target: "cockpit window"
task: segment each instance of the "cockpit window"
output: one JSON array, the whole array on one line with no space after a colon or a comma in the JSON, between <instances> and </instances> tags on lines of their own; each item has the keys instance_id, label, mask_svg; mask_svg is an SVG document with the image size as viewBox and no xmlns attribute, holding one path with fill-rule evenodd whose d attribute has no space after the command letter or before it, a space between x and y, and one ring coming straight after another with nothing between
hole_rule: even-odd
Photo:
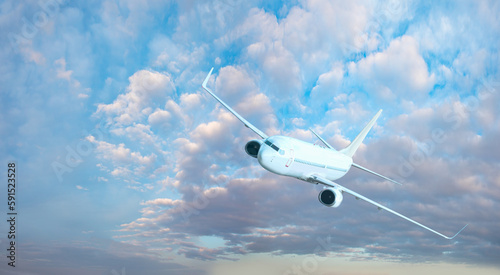
<instances>
[{"instance_id":1,"label":"cockpit window","mask_svg":"<svg viewBox=\"0 0 500 275\"><path fill-rule=\"evenodd\" d=\"M275 145L268 140L264 140L266 141L264 143L269 146L276 151L279 152L280 148Z\"/></svg>"}]
</instances>

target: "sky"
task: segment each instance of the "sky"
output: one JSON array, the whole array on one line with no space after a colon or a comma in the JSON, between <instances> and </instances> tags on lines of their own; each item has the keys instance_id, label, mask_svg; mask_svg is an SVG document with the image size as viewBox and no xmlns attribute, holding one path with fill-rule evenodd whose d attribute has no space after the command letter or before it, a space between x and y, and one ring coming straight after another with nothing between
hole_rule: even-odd
<instances>
[{"instance_id":1,"label":"sky","mask_svg":"<svg viewBox=\"0 0 500 275\"><path fill-rule=\"evenodd\" d=\"M258 1L228 0L206 1L113 0L95 1L45 0L1 1L0 7L0 156L2 169L0 243L2 250L1 274L417 274L498 274L500 270L500 146L500 54L500 1ZM336 182L450 236L468 222L469 226L451 242L349 195L338 208L323 207L316 198L323 187L270 173L244 152L244 144L259 137L244 126L200 87L211 67L215 70L207 86L249 121L269 135L285 135L316 144L319 140L307 129L312 128L337 149L345 148L379 109L385 110L354 156L353 161L403 183L402 187L361 171L352 170ZM8 267L7 164L15 161L17 181L16 267Z\"/></svg>"}]
</instances>

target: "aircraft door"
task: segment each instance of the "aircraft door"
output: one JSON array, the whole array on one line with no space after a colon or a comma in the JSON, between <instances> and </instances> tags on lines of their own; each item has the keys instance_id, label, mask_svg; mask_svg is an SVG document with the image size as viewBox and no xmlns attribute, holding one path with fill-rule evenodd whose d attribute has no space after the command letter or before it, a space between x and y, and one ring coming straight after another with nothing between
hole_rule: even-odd
<instances>
[{"instance_id":1,"label":"aircraft door","mask_svg":"<svg viewBox=\"0 0 500 275\"><path fill-rule=\"evenodd\" d=\"M289 149L289 158L285 165L287 167L288 167L293 163L294 159L294 151L293 149Z\"/></svg>"}]
</instances>

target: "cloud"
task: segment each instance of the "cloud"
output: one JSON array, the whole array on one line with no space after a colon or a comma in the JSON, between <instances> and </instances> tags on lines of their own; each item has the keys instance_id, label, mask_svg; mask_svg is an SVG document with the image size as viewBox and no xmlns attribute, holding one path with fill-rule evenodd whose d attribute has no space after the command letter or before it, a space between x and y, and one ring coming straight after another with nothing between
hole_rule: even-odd
<instances>
[{"instance_id":1,"label":"cloud","mask_svg":"<svg viewBox=\"0 0 500 275\"><path fill-rule=\"evenodd\" d=\"M216 80L216 91L220 96L229 106L233 106L236 111L238 112L258 128L266 132L275 132L277 120L273 111L269 98L264 94L259 92L256 83L255 77L248 73L247 69L240 67L227 66L227 67L222 68Z\"/></svg>"},{"instance_id":2,"label":"cloud","mask_svg":"<svg viewBox=\"0 0 500 275\"><path fill-rule=\"evenodd\" d=\"M157 155L153 153L147 156L143 156L140 152L135 152L128 148L127 149L123 143L118 144L118 145L104 141L96 140L94 136L88 136L87 140L96 146L95 152L100 158L111 162L115 168L112 170L111 175L124 177L129 176L132 172L135 174L142 175L147 171L153 170Z\"/></svg>"},{"instance_id":3,"label":"cloud","mask_svg":"<svg viewBox=\"0 0 500 275\"><path fill-rule=\"evenodd\" d=\"M184 200L173 200L164 198L146 202L148 216L143 217L129 224L121 225L128 231L133 232L138 229L142 231L150 232L150 237L155 238L160 237L150 230L158 226L170 229L167 235L188 236L186 235L206 236L213 235L222 236L232 244L223 249L215 250L208 249L198 246L191 242L181 244L180 251L188 257L212 260L216 257L227 257L231 251L240 248L247 253L253 250L241 245L238 234L250 234L258 227L263 226L266 222L274 219L275 212L270 213L262 210L267 207L277 207L283 198L277 197L275 201L258 194L275 192L287 185L271 180L240 179L242 180L232 180L227 187L213 187L204 191L200 190L197 194L190 199ZM191 227L191 222L200 225L195 228ZM194 244L196 248L196 255L191 248ZM293 199L290 194L286 199ZM248 213L242 217L241 212ZM226 205L234 205L228 209ZM151 206L162 208L152 209ZM170 243L170 237L165 242ZM289 204L280 207L291 206ZM259 205L254 203L260 201Z\"/></svg>"},{"instance_id":4,"label":"cloud","mask_svg":"<svg viewBox=\"0 0 500 275\"><path fill-rule=\"evenodd\" d=\"M66 274L70 272L73 274L86 274L90 273L113 274L113 271L119 270L128 273L157 274L159 273L178 274L207 274L194 267L188 267L170 260L163 259L159 253L150 252L139 246L132 245L103 239L92 238L92 239L79 243L75 242L66 244L54 244L46 245L43 251L36 244L21 244L20 248L29 252L25 254L26 264L16 266L17 273L28 274L39 272L50 274Z\"/></svg>"},{"instance_id":5,"label":"cloud","mask_svg":"<svg viewBox=\"0 0 500 275\"><path fill-rule=\"evenodd\" d=\"M337 94L338 96L339 89L342 83L344 72L343 64L337 63L333 65L331 70L327 72L320 75L317 82L315 86L311 92L311 98L316 101L323 103L327 103L333 99Z\"/></svg>"},{"instance_id":6,"label":"cloud","mask_svg":"<svg viewBox=\"0 0 500 275\"><path fill-rule=\"evenodd\" d=\"M296 6L291 8L287 16L283 21L284 29L284 44L299 61L304 73L317 74L323 69L343 54L347 45L352 45L360 48L361 36L368 20L367 7L354 2L348 2L344 3L336 2L312 1L304 1L301 6Z\"/></svg>"},{"instance_id":7,"label":"cloud","mask_svg":"<svg viewBox=\"0 0 500 275\"><path fill-rule=\"evenodd\" d=\"M192 110L200 106L201 104L201 96L198 94L182 94L180 98L180 105L182 105L185 109L190 110Z\"/></svg>"},{"instance_id":8,"label":"cloud","mask_svg":"<svg viewBox=\"0 0 500 275\"><path fill-rule=\"evenodd\" d=\"M231 105L234 105L247 95L256 93L258 89L255 82L245 68L239 67L229 66L220 69L219 75L216 79L215 85L218 92L220 96L224 98L225 102Z\"/></svg>"},{"instance_id":9,"label":"cloud","mask_svg":"<svg viewBox=\"0 0 500 275\"><path fill-rule=\"evenodd\" d=\"M168 111L160 109L156 109L153 113L150 114L148 118L148 122L152 125L161 125L165 124L168 125L168 123L172 117L172 116Z\"/></svg>"},{"instance_id":10,"label":"cloud","mask_svg":"<svg viewBox=\"0 0 500 275\"><path fill-rule=\"evenodd\" d=\"M349 64L349 73L359 78L364 84L367 90L376 92L380 97L391 100L397 97L405 96L409 96L413 99L425 97L429 93L436 81L435 76L429 73L427 68L427 64L420 54L417 41L413 37L405 35L392 41L389 46L385 51L372 54L358 62Z\"/></svg>"},{"instance_id":11,"label":"cloud","mask_svg":"<svg viewBox=\"0 0 500 275\"><path fill-rule=\"evenodd\" d=\"M157 137L152 131L150 125L146 125L138 123L128 127L124 128L118 128L110 130L110 132L118 136L127 136L131 141L138 142L142 144L146 144L152 146L154 146L160 143Z\"/></svg>"},{"instance_id":12,"label":"cloud","mask_svg":"<svg viewBox=\"0 0 500 275\"><path fill-rule=\"evenodd\" d=\"M71 76L73 72L74 71L68 70L66 70L66 61L62 58L55 61L55 64L60 65L60 67L57 71L57 77L60 78L66 79L69 82L71 80Z\"/></svg>"},{"instance_id":13,"label":"cloud","mask_svg":"<svg viewBox=\"0 0 500 275\"><path fill-rule=\"evenodd\" d=\"M109 104L99 104L96 113L98 115L105 115L112 121L120 125L129 125L142 119L151 112L148 108L153 102L153 101L171 94L175 89L169 76L158 72L144 70L140 70L131 76L129 79L130 84L127 88L128 93L119 95L113 103Z\"/></svg>"}]
</instances>

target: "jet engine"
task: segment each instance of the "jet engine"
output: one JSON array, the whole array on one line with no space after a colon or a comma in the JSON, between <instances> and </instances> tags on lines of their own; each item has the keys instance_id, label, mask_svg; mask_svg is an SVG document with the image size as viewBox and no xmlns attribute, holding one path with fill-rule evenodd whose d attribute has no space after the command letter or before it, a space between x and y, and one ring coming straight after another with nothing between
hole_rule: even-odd
<instances>
[{"instance_id":1,"label":"jet engine","mask_svg":"<svg viewBox=\"0 0 500 275\"><path fill-rule=\"evenodd\" d=\"M257 158L259 150L263 142L260 140L255 139L248 142L245 146L245 150L247 154L255 158Z\"/></svg>"},{"instance_id":2,"label":"jet engine","mask_svg":"<svg viewBox=\"0 0 500 275\"><path fill-rule=\"evenodd\" d=\"M326 206L331 207L338 207L341 203L343 199L343 196L341 191L336 188L326 188L319 193L318 198L321 203Z\"/></svg>"}]
</instances>

